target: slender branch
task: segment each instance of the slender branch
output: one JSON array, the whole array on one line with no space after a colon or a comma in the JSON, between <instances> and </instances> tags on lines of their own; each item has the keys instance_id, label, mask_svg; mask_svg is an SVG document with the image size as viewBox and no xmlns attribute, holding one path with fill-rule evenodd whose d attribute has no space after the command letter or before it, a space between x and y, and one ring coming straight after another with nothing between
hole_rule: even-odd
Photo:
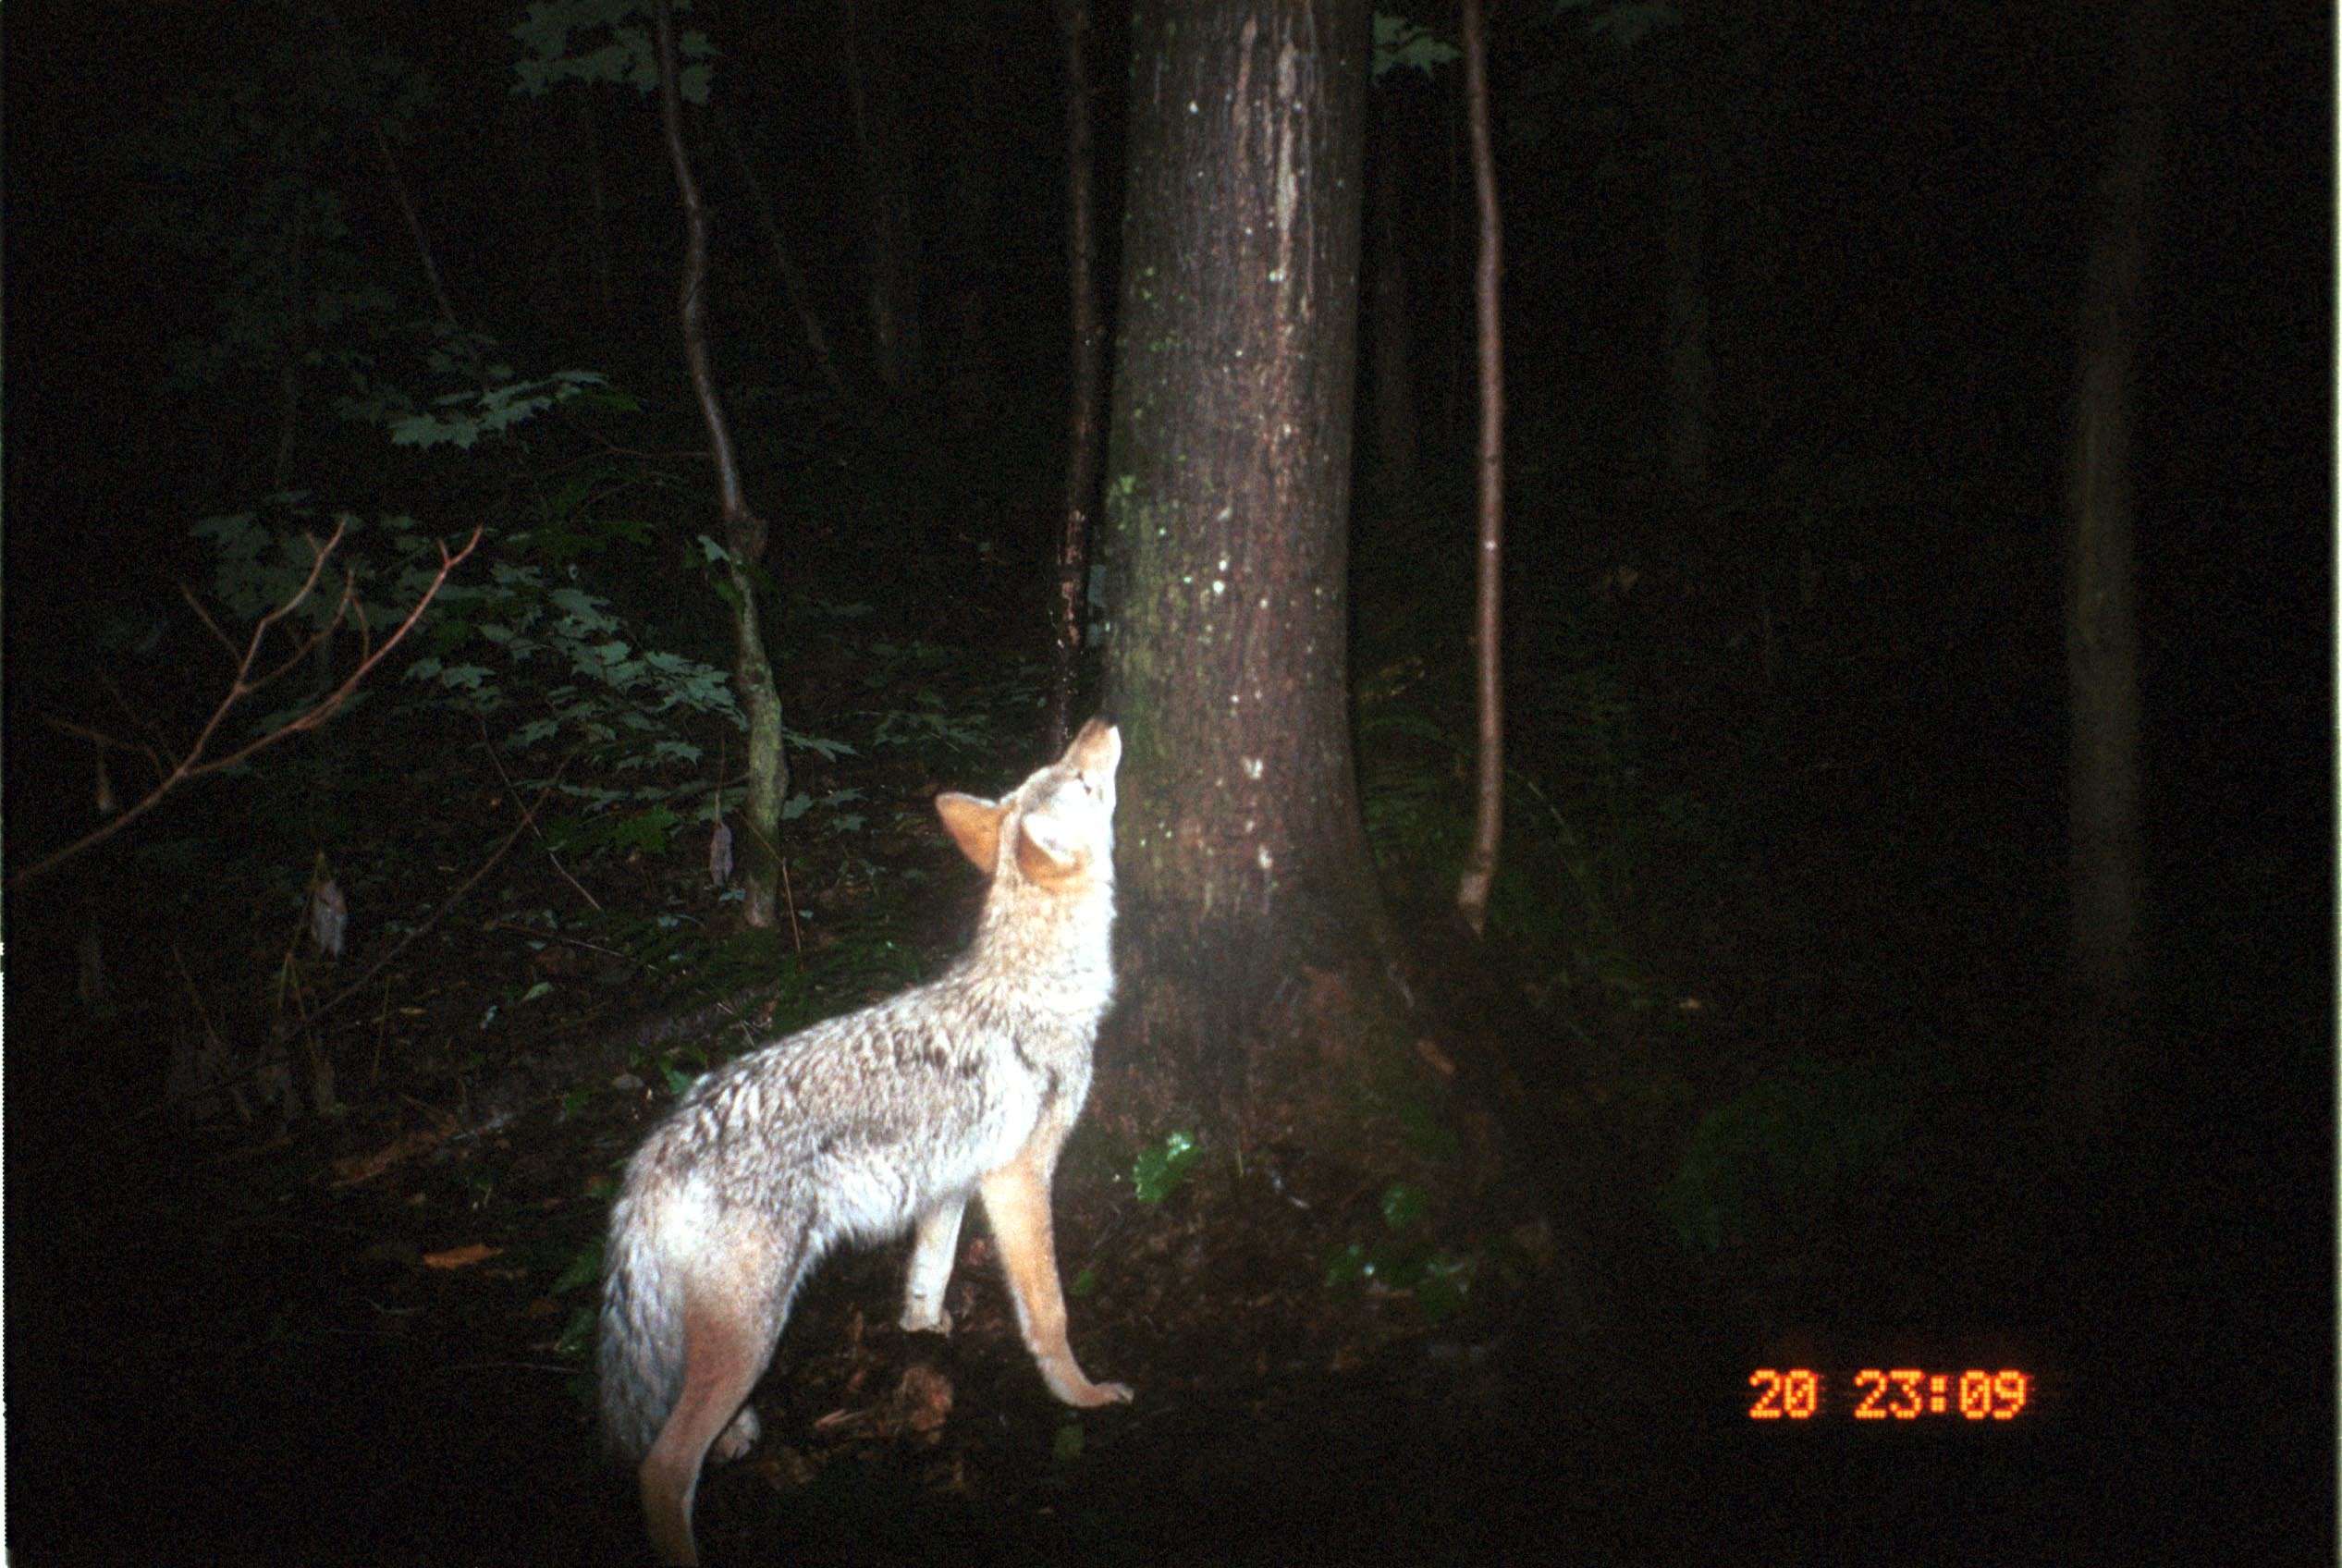
<instances>
[{"instance_id":1,"label":"slender branch","mask_svg":"<svg viewBox=\"0 0 2342 1568\"><path fill-rule=\"evenodd\" d=\"M232 658L237 656L235 643L219 627L191 590L181 584L178 590L182 598L204 627L221 645L224 651Z\"/></svg>"},{"instance_id":2,"label":"slender branch","mask_svg":"<svg viewBox=\"0 0 2342 1568\"><path fill-rule=\"evenodd\" d=\"M603 907L582 885L563 866L541 830L535 829L535 836L546 850L548 861L580 895L591 908L599 913ZM487 734L484 719L475 715L475 723L481 730L483 748L509 792L517 796L518 790ZM566 757L561 766L565 769L569 761Z\"/></svg>"}]
</instances>

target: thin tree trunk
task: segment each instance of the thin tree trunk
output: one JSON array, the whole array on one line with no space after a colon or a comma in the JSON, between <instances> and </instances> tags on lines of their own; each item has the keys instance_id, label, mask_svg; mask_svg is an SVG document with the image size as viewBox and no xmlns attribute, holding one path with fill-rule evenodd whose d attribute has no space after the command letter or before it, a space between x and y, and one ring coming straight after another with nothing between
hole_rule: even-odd
<instances>
[{"instance_id":1,"label":"thin tree trunk","mask_svg":"<svg viewBox=\"0 0 2342 1568\"><path fill-rule=\"evenodd\" d=\"M783 744L781 706L761 635L754 579L748 570L763 554L767 525L747 507L705 339L706 226L704 208L686 149L676 75L671 13L668 0L655 0L663 127L686 221L687 247L679 287L679 312L692 384L701 410L718 487L735 638L735 681L748 728L748 786L741 811L748 839L742 859L743 922L757 927L775 924L779 886L778 830L789 777Z\"/></svg>"},{"instance_id":2,"label":"thin tree trunk","mask_svg":"<svg viewBox=\"0 0 2342 1568\"><path fill-rule=\"evenodd\" d=\"M884 0L847 0L843 53L855 140L864 170L866 250L865 299L871 325L874 368L889 390L900 395L924 385L923 348L918 302L918 271L900 144L900 115L894 112L884 67L891 58L891 43L885 40ZM876 2L883 16L878 27L865 29L863 13ZM867 40L881 43L875 73Z\"/></svg>"},{"instance_id":3,"label":"thin tree trunk","mask_svg":"<svg viewBox=\"0 0 2342 1568\"><path fill-rule=\"evenodd\" d=\"M2168 34L2157 0L2142 0L2134 7L2112 156L2098 190L2081 328L2076 435L2069 497L2072 522L2067 636L2070 714L2069 819L2073 973L2078 998L2078 1039L2068 1071L2067 1106L2085 1133L2107 1130L2118 1118L2124 1063L2139 1002L2138 950L2145 863L2140 815L2140 678L2133 536L2132 432L2149 200L2160 153L2162 75Z\"/></svg>"},{"instance_id":4,"label":"thin tree trunk","mask_svg":"<svg viewBox=\"0 0 2342 1568\"><path fill-rule=\"evenodd\" d=\"M1400 489L1414 483L1416 470L1416 399L1412 361L1412 329L1399 173L1402 141L1395 116L1386 98L1377 117L1377 135L1372 155L1376 217L1372 265L1370 340L1373 348L1373 398L1376 469L1384 486Z\"/></svg>"},{"instance_id":5,"label":"thin tree trunk","mask_svg":"<svg viewBox=\"0 0 2342 1568\"><path fill-rule=\"evenodd\" d=\"M601 315L606 322L615 315L615 293L607 200L602 171L597 121L593 109L593 93L578 92L573 95L579 106L581 135L590 219L591 263Z\"/></svg>"},{"instance_id":6,"label":"thin tree trunk","mask_svg":"<svg viewBox=\"0 0 2342 1568\"><path fill-rule=\"evenodd\" d=\"M1094 155L1086 48L1090 21L1086 0L1060 0L1056 12L1065 44L1068 74L1067 173L1067 238L1072 337L1072 388L1070 393L1065 502L1057 553L1057 596L1054 602L1048 749L1053 754L1068 743L1078 655L1084 641L1091 525L1101 459L1100 400L1103 378L1104 328L1097 299L1095 207L1092 178Z\"/></svg>"},{"instance_id":7,"label":"thin tree trunk","mask_svg":"<svg viewBox=\"0 0 2342 1568\"><path fill-rule=\"evenodd\" d=\"M279 493L288 490L302 398L302 365L308 349L313 315L307 284L307 200L305 190L296 194L291 234L292 253L288 285L289 333L280 369L277 442L272 470L273 488ZM330 668L329 661L320 661L321 681Z\"/></svg>"},{"instance_id":8,"label":"thin tree trunk","mask_svg":"<svg viewBox=\"0 0 2342 1568\"><path fill-rule=\"evenodd\" d=\"M468 362L472 360L468 339L436 263L435 255L399 168L386 130L378 119L372 129L386 175L416 249L419 262L442 320L455 343L461 344ZM484 389L487 386L484 367L472 365Z\"/></svg>"},{"instance_id":9,"label":"thin tree trunk","mask_svg":"<svg viewBox=\"0 0 2342 1568\"><path fill-rule=\"evenodd\" d=\"M747 190L791 309L797 316L810 354L825 382L842 402L847 392L830 352L826 331L814 309L803 275L795 265L778 221L776 209L731 116L718 98L711 100L711 114Z\"/></svg>"},{"instance_id":10,"label":"thin tree trunk","mask_svg":"<svg viewBox=\"0 0 2342 1568\"><path fill-rule=\"evenodd\" d=\"M1502 827L1503 733L1502 660L1503 410L1500 315L1502 264L1502 230L1490 122L1484 22L1480 0L1463 0L1462 43L1478 231L1476 296L1481 422L1478 477L1478 535L1475 647L1478 706L1478 753L1475 830L1457 894L1459 910L1476 936L1484 931L1488 903L1498 864Z\"/></svg>"},{"instance_id":11,"label":"thin tree trunk","mask_svg":"<svg viewBox=\"0 0 2342 1568\"><path fill-rule=\"evenodd\" d=\"M1355 1143L1357 1077L1368 1061L1355 1011L1380 1005L1384 929L1355 794L1347 710L1346 556L1368 6L1364 0L1140 0L1134 11L1130 163L1106 500L1111 565L1120 589L1109 652L1110 709L1124 729L1121 817L1122 1006L1100 1055L1105 1119L1150 1134L1193 1113L1233 1126L1242 1138Z\"/></svg>"},{"instance_id":12,"label":"thin tree trunk","mask_svg":"<svg viewBox=\"0 0 2342 1568\"><path fill-rule=\"evenodd\" d=\"M1001 12L995 0L948 0L938 14L931 0L929 11L958 64L950 94L937 96L938 113L950 113L952 121L942 134L951 152L950 182L942 217L953 263L948 362L941 365L946 418L952 432L965 437L986 429L998 420L1001 380L994 306L996 268L990 260L997 250L991 218L999 164L997 140L987 134L987 117L998 92L1000 52L996 32ZM932 269L938 283L947 269Z\"/></svg>"},{"instance_id":13,"label":"thin tree trunk","mask_svg":"<svg viewBox=\"0 0 2342 1568\"><path fill-rule=\"evenodd\" d=\"M1662 354L1668 390L1664 448L1669 479L1695 524L1704 524L1711 506L1711 449L1714 375L1710 342L1709 294L1704 259L1708 203L1705 129L1685 82L1675 67L1662 61L1656 71L1655 87L1667 141L1662 209Z\"/></svg>"}]
</instances>

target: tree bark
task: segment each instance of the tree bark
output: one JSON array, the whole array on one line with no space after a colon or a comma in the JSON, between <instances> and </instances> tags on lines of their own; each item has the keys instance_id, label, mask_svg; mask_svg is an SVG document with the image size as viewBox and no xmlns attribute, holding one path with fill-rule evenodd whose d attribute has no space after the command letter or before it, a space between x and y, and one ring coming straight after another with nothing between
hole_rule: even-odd
<instances>
[{"instance_id":1,"label":"tree bark","mask_svg":"<svg viewBox=\"0 0 2342 1568\"><path fill-rule=\"evenodd\" d=\"M2145 864L2140 813L2140 671L2133 545L2132 432L2139 318L2145 269L2147 212L2161 141L2161 84L2169 36L2157 0L2143 0L2133 8L2114 147L2097 194L2081 326L2076 433L2068 500L2071 518L2067 636L2070 715L2069 820L2072 968L2078 1005L2077 1049L2067 1067L2067 1108L2084 1132L2106 1131L2118 1117L2125 1057L2138 1002L2138 943Z\"/></svg>"},{"instance_id":2,"label":"tree bark","mask_svg":"<svg viewBox=\"0 0 2342 1568\"><path fill-rule=\"evenodd\" d=\"M779 878L778 839L779 817L789 781L783 741L781 705L761 634L754 582L750 569L763 554L767 525L745 502L723 405L714 378L705 331L706 223L683 136L670 9L667 0L657 0L654 7L665 136L686 221L687 247L679 287L679 312L692 384L708 435L718 491L735 643L734 682L748 729L748 785L741 808L747 840L741 863L745 924L770 927L777 918Z\"/></svg>"},{"instance_id":3,"label":"tree bark","mask_svg":"<svg viewBox=\"0 0 2342 1568\"><path fill-rule=\"evenodd\" d=\"M1072 386L1069 409L1066 491L1057 556L1057 595L1054 603L1048 749L1061 751L1069 740L1077 657L1084 640L1091 526L1101 459L1100 403L1104 337L1096 288L1096 216L1092 176L1094 155L1086 51L1090 23L1087 0L1059 0L1057 14L1065 44L1068 74L1067 237L1072 339Z\"/></svg>"},{"instance_id":4,"label":"tree bark","mask_svg":"<svg viewBox=\"0 0 2342 1568\"><path fill-rule=\"evenodd\" d=\"M1379 1002L1384 928L1355 799L1346 697L1346 553L1369 6L1361 0L1139 0L1134 12L1129 178L1106 501L1116 614L1108 653L1109 708L1124 729L1120 847L1123 1006L1101 1055L1103 1116L1150 1134L1196 1113L1254 1141L1291 1136L1319 1145L1356 1120L1341 1065L1364 1066L1361 1023Z\"/></svg>"},{"instance_id":5,"label":"tree bark","mask_svg":"<svg viewBox=\"0 0 2342 1568\"><path fill-rule=\"evenodd\" d=\"M949 93L926 93L935 123L921 141L931 148L939 138L951 149L949 181L940 215L946 240L930 273L938 286L948 278L951 293L949 352L937 356L945 415L952 433L964 437L993 428L999 422L1003 374L996 317L1000 301L994 215L1000 164L998 139L987 132L999 91L1000 8L994 0L930 0L923 12L948 41L949 56L956 61Z\"/></svg>"}]
</instances>

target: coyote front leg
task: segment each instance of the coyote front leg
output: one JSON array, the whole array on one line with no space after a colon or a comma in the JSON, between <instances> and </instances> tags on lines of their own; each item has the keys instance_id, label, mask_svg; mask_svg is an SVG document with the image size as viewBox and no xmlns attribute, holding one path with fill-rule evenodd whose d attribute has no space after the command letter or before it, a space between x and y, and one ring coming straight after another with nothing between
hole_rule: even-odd
<instances>
[{"instance_id":1,"label":"coyote front leg","mask_svg":"<svg viewBox=\"0 0 2342 1568\"><path fill-rule=\"evenodd\" d=\"M950 1332L951 1319L944 1305L944 1295L955 1260L965 1200L955 1198L921 1215L916 1222L916 1238L908 1270L904 1305L899 1325L906 1331Z\"/></svg>"},{"instance_id":2,"label":"coyote front leg","mask_svg":"<svg viewBox=\"0 0 2342 1568\"><path fill-rule=\"evenodd\" d=\"M1092 1383L1077 1363L1068 1340L1066 1313L1054 1250L1049 1192L1050 1159L1030 1145L1012 1161L982 1180L981 1188L987 1218L1000 1252L1025 1342L1052 1394L1067 1404L1089 1407L1131 1401L1134 1392L1122 1383Z\"/></svg>"}]
</instances>

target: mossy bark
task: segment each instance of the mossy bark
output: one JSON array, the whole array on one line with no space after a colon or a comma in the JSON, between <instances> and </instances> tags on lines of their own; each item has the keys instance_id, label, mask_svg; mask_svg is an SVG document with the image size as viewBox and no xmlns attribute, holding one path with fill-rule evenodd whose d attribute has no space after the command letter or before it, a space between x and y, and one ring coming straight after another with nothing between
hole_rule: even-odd
<instances>
[{"instance_id":1,"label":"mossy bark","mask_svg":"<svg viewBox=\"0 0 2342 1568\"><path fill-rule=\"evenodd\" d=\"M1233 1123L1244 1138L1354 1139L1357 1050L1390 1007L1383 974L1386 936L1356 801L1346 705L1346 576L1368 6L1352 0L1289 6L1261 0L1142 0L1134 13L1130 167L1106 501L1110 609L1108 708L1125 738L1119 829L1122 1005L1100 1048L1100 1117L1144 1136L1191 1114Z\"/></svg>"}]
</instances>

